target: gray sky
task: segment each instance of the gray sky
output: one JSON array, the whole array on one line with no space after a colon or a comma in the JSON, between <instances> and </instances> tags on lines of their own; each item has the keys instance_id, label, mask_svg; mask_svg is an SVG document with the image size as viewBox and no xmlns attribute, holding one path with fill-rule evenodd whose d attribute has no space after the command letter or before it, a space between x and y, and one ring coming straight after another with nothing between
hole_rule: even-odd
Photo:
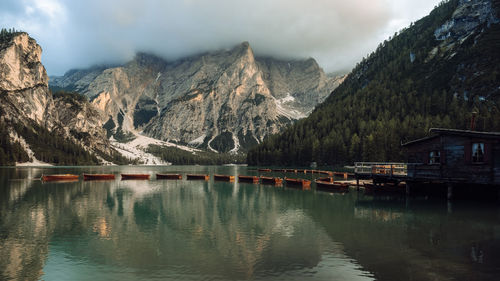
<instances>
[{"instance_id":1,"label":"gray sky","mask_svg":"<svg viewBox=\"0 0 500 281\"><path fill-rule=\"evenodd\" d=\"M42 60L50 75L60 75L72 68L81 68L104 63L121 63L131 59L136 51L149 51L170 60L201 52L231 47L247 40L257 55L269 55L281 58L315 58L327 72L348 71L364 56L374 50L379 43L397 31L429 13L441 0L205 0L4 0L0 0L0 26L27 31L43 48Z\"/></svg>"}]
</instances>

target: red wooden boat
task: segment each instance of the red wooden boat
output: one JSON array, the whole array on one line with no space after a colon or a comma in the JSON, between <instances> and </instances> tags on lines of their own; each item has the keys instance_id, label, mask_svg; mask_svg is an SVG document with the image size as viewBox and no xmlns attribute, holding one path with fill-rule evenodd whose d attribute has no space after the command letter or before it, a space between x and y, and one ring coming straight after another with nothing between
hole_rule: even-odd
<instances>
[{"instance_id":1,"label":"red wooden boat","mask_svg":"<svg viewBox=\"0 0 500 281\"><path fill-rule=\"evenodd\" d=\"M247 176L239 175L238 177L238 181L241 182L257 183L259 182L259 178L256 176Z\"/></svg>"},{"instance_id":2,"label":"red wooden boat","mask_svg":"<svg viewBox=\"0 0 500 281\"><path fill-rule=\"evenodd\" d=\"M161 174L157 173L156 176L157 181L159 179L176 180L180 180L182 179L182 175L180 174Z\"/></svg>"},{"instance_id":3,"label":"red wooden boat","mask_svg":"<svg viewBox=\"0 0 500 281\"><path fill-rule=\"evenodd\" d=\"M124 180L133 180L131 179L140 180L149 180L150 176L149 174L121 174L121 179Z\"/></svg>"},{"instance_id":4,"label":"red wooden boat","mask_svg":"<svg viewBox=\"0 0 500 281\"><path fill-rule=\"evenodd\" d=\"M235 176L225 175L214 174L213 177L215 181L225 181L234 182L235 178Z\"/></svg>"},{"instance_id":5,"label":"red wooden boat","mask_svg":"<svg viewBox=\"0 0 500 281\"><path fill-rule=\"evenodd\" d=\"M115 179L115 175L113 174L85 174L84 172L83 177L85 181L92 180L113 180Z\"/></svg>"},{"instance_id":6,"label":"red wooden boat","mask_svg":"<svg viewBox=\"0 0 500 281\"><path fill-rule=\"evenodd\" d=\"M210 177L208 176L210 175L202 174L187 174L186 177L187 180L203 180L208 181Z\"/></svg>"},{"instance_id":7,"label":"red wooden boat","mask_svg":"<svg viewBox=\"0 0 500 281\"><path fill-rule=\"evenodd\" d=\"M271 171L276 172L286 172L286 169L274 169Z\"/></svg>"},{"instance_id":8,"label":"red wooden boat","mask_svg":"<svg viewBox=\"0 0 500 281\"><path fill-rule=\"evenodd\" d=\"M79 176L74 174L55 174L51 175L42 175L41 180L44 181L77 181L79 178Z\"/></svg>"},{"instance_id":9,"label":"red wooden boat","mask_svg":"<svg viewBox=\"0 0 500 281\"><path fill-rule=\"evenodd\" d=\"M273 170L266 168L262 168L257 170L260 172L270 172Z\"/></svg>"},{"instance_id":10,"label":"red wooden boat","mask_svg":"<svg viewBox=\"0 0 500 281\"><path fill-rule=\"evenodd\" d=\"M260 176L261 184L267 184L278 185L282 185L283 181L283 179L278 177L268 177Z\"/></svg>"},{"instance_id":11,"label":"red wooden boat","mask_svg":"<svg viewBox=\"0 0 500 281\"><path fill-rule=\"evenodd\" d=\"M285 172L290 173L297 173L297 170L295 169L286 169Z\"/></svg>"},{"instance_id":12,"label":"red wooden boat","mask_svg":"<svg viewBox=\"0 0 500 281\"><path fill-rule=\"evenodd\" d=\"M300 179L286 178L285 176L285 183L286 181L287 185L296 186L300 186L307 189L308 188L310 188L311 181L309 180L304 179Z\"/></svg>"},{"instance_id":13,"label":"red wooden boat","mask_svg":"<svg viewBox=\"0 0 500 281\"><path fill-rule=\"evenodd\" d=\"M334 182L334 181L333 177L320 177L316 179L316 181L329 182Z\"/></svg>"},{"instance_id":14,"label":"red wooden boat","mask_svg":"<svg viewBox=\"0 0 500 281\"><path fill-rule=\"evenodd\" d=\"M344 182L324 181L318 179L315 181L318 189L323 189L327 190L336 191L348 192L349 190L349 184Z\"/></svg>"}]
</instances>

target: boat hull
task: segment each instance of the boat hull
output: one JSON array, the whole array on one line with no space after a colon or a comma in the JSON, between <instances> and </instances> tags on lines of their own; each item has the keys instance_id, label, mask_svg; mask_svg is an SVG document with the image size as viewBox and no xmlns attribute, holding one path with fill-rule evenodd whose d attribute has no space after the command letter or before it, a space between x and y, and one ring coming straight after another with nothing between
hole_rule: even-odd
<instances>
[{"instance_id":1,"label":"boat hull","mask_svg":"<svg viewBox=\"0 0 500 281\"><path fill-rule=\"evenodd\" d=\"M285 183L286 181L287 186L292 186L301 187L305 189L311 188L310 187L311 182L310 180L300 179L285 178Z\"/></svg>"},{"instance_id":2,"label":"boat hull","mask_svg":"<svg viewBox=\"0 0 500 281\"><path fill-rule=\"evenodd\" d=\"M210 176L205 174L187 174L186 177L187 180L203 180L208 181Z\"/></svg>"},{"instance_id":3,"label":"boat hull","mask_svg":"<svg viewBox=\"0 0 500 281\"><path fill-rule=\"evenodd\" d=\"M259 178L256 176L244 176L240 175L239 177L238 175L238 181L241 182L253 183L257 183L259 182Z\"/></svg>"},{"instance_id":4,"label":"boat hull","mask_svg":"<svg viewBox=\"0 0 500 281\"><path fill-rule=\"evenodd\" d=\"M56 174L52 175L42 175L41 180L45 182L50 181L76 181L80 178L79 177L78 175L70 174Z\"/></svg>"},{"instance_id":5,"label":"boat hull","mask_svg":"<svg viewBox=\"0 0 500 281\"><path fill-rule=\"evenodd\" d=\"M279 185L282 185L283 181L283 179L278 177L260 177L261 184Z\"/></svg>"},{"instance_id":6,"label":"boat hull","mask_svg":"<svg viewBox=\"0 0 500 281\"><path fill-rule=\"evenodd\" d=\"M94 180L113 180L115 179L115 175L113 174L83 174L83 177L85 181Z\"/></svg>"},{"instance_id":7,"label":"boat hull","mask_svg":"<svg viewBox=\"0 0 500 281\"><path fill-rule=\"evenodd\" d=\"M121 179L124 180L148 180L150 179L150 175L148 174L121 174Z\"/></svg>"},{"instance_id":8,"label":"boat hull","mask_svg":"<svg viewBox=\"0 0 500 281\"><path fill-rule=\"evenodd\" d=\"M213 177L215 181L223 181L234 182L235 178L234 176L227 175L223 175L213 174L215 175Z\"/></svg>"},{"instance_id":9,"label":"boat hull","mask_svg":"<svg viewBox=\"0 0 500 281\"><path fill-rule=\"evenodd\" d=\"M158 179L175 180L180 180L182 179L182 175L180 174L156 174L156 178L158 181Z\"/></svg>"},{"instance_id":10,"label":"boat hull","mask_svg":"<svg viewBox=\"0 0 500 281\"><path fill-rule=\"evenodd\" d=\"M347 192L349 191L349 185L346 183L342 183L330 181L326 181L316 180L316 185L318 189L328 190L332 191Z\"/></svg>"}]
</instances>

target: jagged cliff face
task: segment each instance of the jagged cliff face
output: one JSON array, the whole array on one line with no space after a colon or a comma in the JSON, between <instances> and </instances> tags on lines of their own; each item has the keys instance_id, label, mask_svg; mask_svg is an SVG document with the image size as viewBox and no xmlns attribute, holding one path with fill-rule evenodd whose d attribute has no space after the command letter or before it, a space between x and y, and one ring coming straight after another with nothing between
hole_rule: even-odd
<instances>
[{"instance_id":1,"label":"jagged cliff face","mask_svg":"<svg viewBox=\"0 0 500 281\"><path fill-rule=\"evenodd\" d=\"M62 97L54 97L54 107L57 108L58 115L57 115L59 124L58 127L53 127L54 130L64 132L64 134L70 136L75 139L84 146L92 150L98 150L107 154L111 154L111 147L105 131L103 128L103 123L98 110L90 103L83 99L79 100L62 96Z\"/></svg>"},{"instance_id":2,"label":"jagged cliff face","mask_svg":"<svg viewBox=\"0 0 500 281\"><path fill-rule=\"evenodd\" d=\"M90 151L98 150L105 153L110 153L111 149L98 111L85 99L77 100L67 97L53 98L48 88L48 77L45 69L41 62L42 49L27 33L19 33L7 42L2 42L0 47L0 121L9 124L21 124L28 127L34 123L43 127L55 134L62 135L80 144ZM22 139L23 136L15 136Z\"/></svg>"},{"instance_id":3,"label":"jagged cliff face","mask_svg":"<svg viewBox=\"0 0 500 281\"><path fill-rule=\"evenodd\" d=\"M30 38L27 34L22 33L15 37L9 42L5 42L0 50L0 87L2 102L1 106L4 113L0 118L5 119L13 119L17 121L32 120L39 124L48 125L52 125L54 121L52 114L53 110L52 98L48 91L47 85L48 79L45 69L41 63L41 48L34 39Z\"/></svg>"},{"instance_id":4,"label":"jagged cliff face","mask_svg":"<svg viewBox=\"0 0 500 281\"><path fill-rule=\"evenodd\" d=\"M294 120L307 116L317 103L321 102L342 80L326 77L322 70L313 59L302 61L281 61L270 58L256 58L249 44L245 42L231 50L219 51L191 57L170 63L150 55L138 54L134 60L123 66L106 69L96 76L95 70L73 71L54 80L51 85L64 88L82 89L82 93L91 98L92 102L101 112L107 127L115 132L119 128L133 132L141 131L145 135L162 140L178 142L221 152L244 150L251 145L261 142L266 135L277 133ZM87 86L85 82L95 76Z\"/></svg>"}]
</instances>

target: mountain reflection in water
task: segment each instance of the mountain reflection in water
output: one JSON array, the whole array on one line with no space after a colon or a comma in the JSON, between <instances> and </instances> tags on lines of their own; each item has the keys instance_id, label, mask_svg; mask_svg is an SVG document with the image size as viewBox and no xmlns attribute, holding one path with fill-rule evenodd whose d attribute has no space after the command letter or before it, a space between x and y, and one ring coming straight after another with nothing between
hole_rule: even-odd
<instances>
[{"instance_id":1,"label":"mountain reflection in water","mask_svg":"<svg viewBox=\"0 0 500 281\"><path fill-rule=\"evenodd\" d=\"M47 170L25 168L21 169L0 169L0 255L7 258L0 259L0 279L59 279L72 280L85 279L108 280L166 279L187 280L195 279L332 280L413 280L451 279L465 276L469 279L493 280L500 257L492 250L498 250L499 233L498 206L453 208L451 213L446 203L379 199L352 192L346 195L328 193L314 190L307 191L262 185L206 181L110 181L63 183L43 183L33 179ZM184 173L199 172L227 174L252 174L244 167L160 167L60 168L65 172L82 173L93 169L97 172L147 172L151 174L168 169Z\"/></svg>"}]
</instances>

